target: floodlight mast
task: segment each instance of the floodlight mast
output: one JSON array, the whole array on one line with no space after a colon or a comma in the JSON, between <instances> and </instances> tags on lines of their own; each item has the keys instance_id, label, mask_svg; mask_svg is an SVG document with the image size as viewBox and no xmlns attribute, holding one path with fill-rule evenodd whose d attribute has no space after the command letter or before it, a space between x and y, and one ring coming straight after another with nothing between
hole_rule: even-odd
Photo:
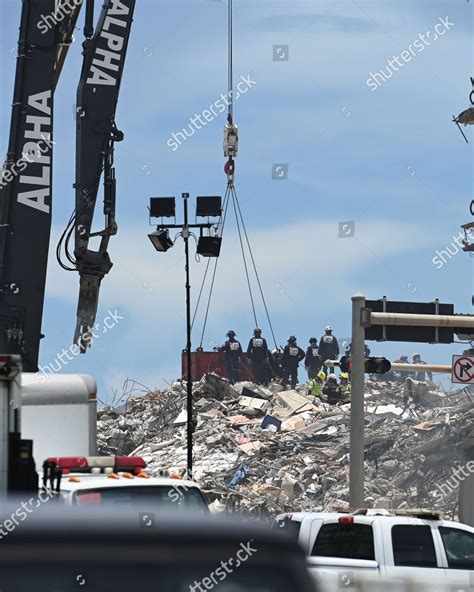
<instances>
[{"instance_id":1,"label":"floodlight mast","mask_svg":"<svg viewBox=\"0 0 474 592\"><path fill-rule=\"evenodd\" d=\"M191 292L189 253L189 239L192 234L191 229L195 228L200 230L200 239L214 238L219 241L219 249L214 249L201 255L219 257L221 237L202 237L203 229L209 230L217 226L215 222L189 224L188 205L189 193L182 193L184 214L184 224L166 224L162 222L158 225L156 231L148 235L156 250L163 252L173 245L172 241L168 238L170 244L166 249L160 237L163 232L168 233L170 229L180 229L179 235L183 238L185 249L185 283L186 305L186 351L187 369L186 375L187 445L187 478L192 480L193 468L193 434L195 427L195 422L193 412L192 385L192 359L191 354L192 346ZM151 198L149 211L150 218L166 216L166 211L174 213L174 201L172 205L170 200L175 198ZM208 206L215 199L214 208L207 209L205 214L199 213L199 204L196 211L196 215L217 216L221 216L221 209L215 205L221 202L220 196L209 197L201 196L206 198ZM204 200L200 199L201 205Z\"/></svg>"}]
</instances>

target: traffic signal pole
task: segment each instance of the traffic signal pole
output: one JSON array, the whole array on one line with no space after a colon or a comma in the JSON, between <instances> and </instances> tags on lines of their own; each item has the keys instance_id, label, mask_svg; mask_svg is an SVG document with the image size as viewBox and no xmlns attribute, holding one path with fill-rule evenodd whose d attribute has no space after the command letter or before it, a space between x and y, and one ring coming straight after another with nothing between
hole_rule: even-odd
<instances>
[{"instance_id":1,"label":"traffic signal pole","mask_svg":"<svg viewBox=\"0 0 474 592\"><path fill-rule=\"evenodd\" d=\"M373 312L370 308L366 308L366 300L364 294L356 293L352 298L351 389L351 411L349 503L352 508L364 507L364 379L365 367L364 346L366 334L366 329L372 325L412 327L448 327L474 330L474 316L468 315L413 314L409 313ZM416 369L414 364L408 364L406 370L412 371ZM429 366L422 365L421 371L429 371ZM393 369L405 370L395 363Z\"/></svg>"},{"instance_id":2,"label":"traffic signal pole","mask_svg":"<svg viewBox=\"0 0 474 592\"><path fill-rule=\"evenodd\" d=\"M352 365L351 374L351 416L350 439L350 482L349 503L351 508L360 508L364 506L364 366L365 358L364 354L365 330L362 324L362 312L365 307L365 296L359 293L352 295L352 331L351 354Z\"/></svg>"}]
</instances>

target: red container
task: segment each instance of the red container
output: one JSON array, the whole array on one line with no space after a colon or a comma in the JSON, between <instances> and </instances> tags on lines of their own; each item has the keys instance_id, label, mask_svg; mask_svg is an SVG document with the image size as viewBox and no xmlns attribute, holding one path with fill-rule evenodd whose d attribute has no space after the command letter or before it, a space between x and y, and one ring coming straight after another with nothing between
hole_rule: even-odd
<instances>
[{"instance_id":1,"label":"red container","mask_svg":"<svg viewBox=\"0 0 474 592\"><path fill-rule=\"evenodd\" d=\"M225 361L224 352L220 352L212 351L208 352L204 351L191 352L191 373L193 382L199 381L206 373L213 372L225 378L229 378ZM239 380L244 381L253 381L253 376L251 368L251 363L246 354L242 354L239 366ZM182 353L182 377L185 381L187 377L187 356L185 350Z\"/></svg>"}]
</instances>

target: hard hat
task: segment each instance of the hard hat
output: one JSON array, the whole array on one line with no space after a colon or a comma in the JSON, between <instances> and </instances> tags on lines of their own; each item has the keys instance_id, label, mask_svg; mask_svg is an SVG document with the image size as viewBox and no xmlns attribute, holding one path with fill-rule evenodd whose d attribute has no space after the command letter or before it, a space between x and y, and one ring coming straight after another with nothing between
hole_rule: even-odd
<instances>
[{"instance_id":1,"label":"hard hat","mask_svg":"<svg viewBox=\"0 0 474 592\"><path fill-rule=\"evenodd\" d=\"M236 335L235 331L231 330L230 330L227 332L227 336L234 336Z\"/></svg>"},{"instance_id":2,"label":"hard hat","mask_svg":"<svg viewBox=\"0 0 474 592\"><path fill-rule=\"evenodd\" d=\"M292 335L288 338L288 342L292 342L296 341L296 337Z\"/></svg>"},{"instance_id":3,"label":"hard hat","mask_svg":"<svg viewBox=\"0 0 474 592\"><path fill-rule=\"evenodd\" d=\"M331 325L327 325L329 326L326 326L325 331L327 332L331 332L333 331L333 327Z\"/></svg>"},{"instance_id":4,"label":"hard hat","mask_svg":"<svg viewBox=\"0 0 474 592\"><path fill-rule=\"evenodd\" d=\"M280 350L278 348L274 348L271 352L273 354L280 353Z\"/></svg>"},{"instance_id":5,"label":"hard hat","mask_svg":"<svg viewBox=\"0 0 474 592\"><path fill-rule=\"evenodd\" d=\"M257 327L257 328L254 329L254 334L259 333L263 332L262 331L261 329Z\"/></svg>"},{"instance_id":6,"label":"hard hat","mask_svg":"<svg viewBox=\"0 0 474 592\"><path fill-rule=\"evenodd\" d=\"M311 337L309 340L309 342L310 344L318 341L317 340L315 337Z\"/></svg>"},{"instance_id":7,"label":"hard hat","mask_svg":"<svg viewBox=\"0 0 474 592\"><path fill-rule=\"evenodd\" d=\"M414 353L413 356L413 358L417 357L421 357L422 356L418 353Z\"/></svg>"},{"instance_id":8,"label":"hard hat","mask_svg":"<svg viewBox=\"0 0 474 592\"><path fill-rule=\"evenodd\" d=\"M317 377L321 379L322 380L326 380L326 375L324 371L319 371L317 375Z\"/></svg>"},{"instance_id":9,"label":"hard hat","mask_svg":"<svg viewBox=\"0 0 474 592\"><path fill-rule=\"evenodd\" d=\"M344 372L340 374L340 379L349 379L349 377L348 373Z\"/></svg>"},{"instance_id":10,"label":"hard hat","mask_svg":"<svg viewBox=\"0 0 474 592\"><path fill-rule=\"evenodd\" d=\"M337 382L335 374L330 374L328 377L328 381L333 381Z\"/></svg>"}]
</instances>

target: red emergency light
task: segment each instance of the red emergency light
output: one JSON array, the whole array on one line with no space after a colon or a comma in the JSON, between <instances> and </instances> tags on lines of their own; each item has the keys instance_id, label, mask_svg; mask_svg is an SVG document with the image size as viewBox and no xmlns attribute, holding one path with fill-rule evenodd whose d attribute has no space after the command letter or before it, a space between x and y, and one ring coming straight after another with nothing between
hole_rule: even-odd
<instances>
[{"instance_id":1,"label":"red emergency light","mask_svg":"<svg viewBox=\"0 0 474 592\"><path fill-rule=\"evenodd\" d=\"M342 524L353 524L355 523L355 519L354 516L350 515L346 515L348 516L341 516L338 520L339 523Z\"/></svg>"},{"instance_id":2,"label":"red emergency light","mask_svg":"<svg viewBox=\"0 0 474 592\"><path fill-rule=\"evenodd\" d=\"M142 472L147 465L143 458L139 457L117 456L93 456L89 457L83 456L78 456L74 457L48 457L45 462L51 462L55 463L57 467L61 469L63 475L71 472L86 473L92 473L94 468L99 473L106 469L112 472L131 472L135 474Z\"/></svg>"}]
</instances>

